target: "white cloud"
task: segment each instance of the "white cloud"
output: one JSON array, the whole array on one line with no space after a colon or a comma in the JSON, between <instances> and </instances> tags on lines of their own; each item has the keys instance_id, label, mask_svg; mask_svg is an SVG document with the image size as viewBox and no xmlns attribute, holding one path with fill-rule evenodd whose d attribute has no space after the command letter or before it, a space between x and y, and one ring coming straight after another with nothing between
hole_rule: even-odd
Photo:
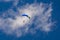
<instances>
[{"instance_id":1,"label":"white cloud","mask_svg":"<svg viewBox=\"0 0 60 40\"><path fill-rule=\"evenodd\" d=\"M52 5L51 4L39 3L41 4L32 3L34 4L30 4L22 6L22 8L17 8L19 12L16 12L16 15L15 12L14 13L13 9L8 10L8 11L4 14L8 15L6 13L7 13L15 17L15 19L11 18L7 17L9 18L3 19L5 18L0 18L0 29L4 30L6 33L11 34L9 33L15 34L12 32L16 32L14 33L18 35L16 36L20 36L26 33L31 32L33 32L31 30L35 31L36 30L40 29L41 30L47 32L49 32L50 31L53 24L51 17L52 13L51 15L52 9ZM29 19L26 17L21 16L21 14L23 14L24 13L30 16L30 19ZM34 25L34 28L31 27L31 26L34 22L35 27ZM35 17L36 17L37 17L36 20ZM36 21L32 21L34 20L35 19L35 20ZM17 14L18 14L18 15L17 16ZM29 30L29 28L30 28L30 29ZM34 32L34 33L35 33L36 32Z\"/></svg>"}]
</instances>

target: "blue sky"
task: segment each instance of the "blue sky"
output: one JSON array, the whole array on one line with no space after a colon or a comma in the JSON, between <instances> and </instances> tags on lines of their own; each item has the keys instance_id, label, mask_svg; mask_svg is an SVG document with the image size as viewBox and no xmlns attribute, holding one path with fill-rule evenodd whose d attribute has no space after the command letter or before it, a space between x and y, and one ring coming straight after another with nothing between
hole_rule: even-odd
<instances>
[{"instance_id":1,"label":"blue sky","mask_svg":"<svg viewBox=\"0 0 60 40\"><path fill-rule=\"evenodd\" d=\"M40 31L38 30L36 34L32 35L30 33L26 35L25 36L19 37L18 38L15 35L7 35L7 34L5 34L4 32L2 32L3 30L0 30L0 40L60 40L60 17L59 16L60 16L59 12L60 13L60 0L53 0L51 1L51 0L38 0L38 3L40 1L40 2L49 3L52 2L52 8L53 8L53 11L52 11L52 21L56 21L57 22L56 25L54 26L53 31L52 31L47 34L43 32L43 33ZM0 17L4 11L5 12L6 10L9 10L10 8L12 8L11 6L14 6L12 5L12 2L9 2L5 4L4 2L0 2ZM19 3L19 5L18 5L19 7L25 4L25 3ZM31 0L31 1L26 1L26 2L31 3L31 1L34 2ZM18 9L14 8L15 12ZM19 6L19 5L21 5Z\"/></svg>"}]
</instances>

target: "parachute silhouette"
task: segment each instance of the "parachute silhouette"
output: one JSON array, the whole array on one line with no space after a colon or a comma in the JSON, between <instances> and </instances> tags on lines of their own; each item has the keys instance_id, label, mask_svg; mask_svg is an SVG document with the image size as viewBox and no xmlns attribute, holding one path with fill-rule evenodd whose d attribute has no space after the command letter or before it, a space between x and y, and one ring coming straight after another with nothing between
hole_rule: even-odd
<instances>
[{"instance_id":1,"label":"parachute silhouette","mask_svg":"<svg viewBox=\"0 0 60 40\"><path fill-rule=\"evenodd\" d=\"M26 14L22 14L22 16L25 16L29 18L30 20L30 17Z\"/></svg>"}]
</instances>

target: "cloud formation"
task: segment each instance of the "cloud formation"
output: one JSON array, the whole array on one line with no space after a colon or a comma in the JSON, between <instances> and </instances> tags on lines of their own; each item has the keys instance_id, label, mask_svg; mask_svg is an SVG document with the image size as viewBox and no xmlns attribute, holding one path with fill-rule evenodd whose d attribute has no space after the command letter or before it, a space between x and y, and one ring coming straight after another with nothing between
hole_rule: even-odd
<instances>
[{"instance_id":1,"label":"cloud formation","mask_svg":"<svg viewBox=\"0 0 60 40\"><path fill-rule=\"evenodd\" d=\"M34 33L31 31L34 31L40 29L40 31L44 31L47 32L51 31L51 28L53 24L51 17L52 13L51 14L52 10L52 5L51 4L47 4L40 2L42 3L37 3L27 4L21 7L22 8L17 7L18 12L16 12L12 9L10 9L1 16L3 17L0 17L0 30L3 30L6 34L14 34L15 33L18 37L19 36L29 33L28 32ZM21 16L24 12L26 14L31 18L29 19L26 17ZM10 17L8 17L9 14ZM12 18L13 16L14 18L15 19ZM6 18L6 16L7 16L7 17ZM34 25L33 26L33 24L34 24ZM14 33L13 33L13 32L14 32Z\"/></svg>"}]
</instances>

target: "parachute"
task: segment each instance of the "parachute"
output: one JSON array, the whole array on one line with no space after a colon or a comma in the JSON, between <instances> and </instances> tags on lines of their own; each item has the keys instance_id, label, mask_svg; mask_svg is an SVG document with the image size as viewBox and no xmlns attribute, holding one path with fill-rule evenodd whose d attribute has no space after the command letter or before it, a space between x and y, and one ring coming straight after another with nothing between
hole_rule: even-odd
<instances>
[{"instance_id":1,"label":"parachute","mask_svg":"<svg viewBox=\"0 0 60 40\"><path fill-rule=\"evenodd\" d=\"M26 14L22 14L22 16L25 16L29 18L30 20L30 17Z\"/></svg>"}]
</instances>

